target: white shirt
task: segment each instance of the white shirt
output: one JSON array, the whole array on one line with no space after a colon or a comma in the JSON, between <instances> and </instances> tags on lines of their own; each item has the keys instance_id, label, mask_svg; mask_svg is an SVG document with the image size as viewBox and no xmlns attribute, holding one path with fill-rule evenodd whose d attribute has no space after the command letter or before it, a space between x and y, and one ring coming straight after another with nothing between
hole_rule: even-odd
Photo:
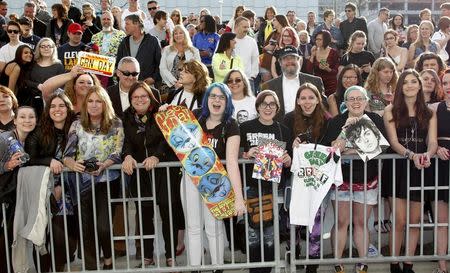
<instances>
[{"instance_id":1,"label":"white shirt","mask_svg":"<svg viewBox=\"0 0 450 273\"><path fill-rule=\"evenodd\" d=\"M315 144L300 144L299 147L294 148L291 170L293 174L292 192L290 206L290 224L308 226L311 233L314 224L314 220L317 212L323 200L326 196L333 183L337 186L341 185L343 181L341 165L340 152L336 150L336 154L339 158L336 163L332 157L327 163L325 159L330 155L329 147L318 145L314 148Z\"/></svg>"},{"instance_id":2,"label":"white shirt","mask_svg":"<svg viewBox=\"0 0 450 273\"><path fill-rule=\"evenodd\" d=\"M245 75L249 78L254 78L258 75L259 71L259 53L256 41L250 37L246 35L245 37L241 39L235 38L236 42L236 46L234 51L236 55L240 56L244 66L244 70Z\"/></svg>"},{"instance_id":3,"label":"white shirt","mask_svg":"<svg viewBox=\"0 0 450 273\"><path fill-rule=\"evenodd\" d=\"M254 96L245 96L244 99L238 100L234 100L233 98L232 102L234 107L234 111L232 117L240 124L246 121L254 119L257 117L257 112L255 107L255 103L256 99Z\"/></svg>"},{"instance_id":4,"label":"white shirt","mask_svg":"<svg viewBox=\"0 0 450 273\"><path fill-rule=\"evenodd\" d=\"M120 89L120 86L119 88L120 99L121 101L122 111L125 111L130 105L129 99L128 96L128 92L125 92Z\"/></svg>"},{"instance_id":5,"label":"white shirt","mask_svg":"<svg viewBox=\"0 0 450 273\"><path fill-rule=\"evenodd\" d=\"M285 113L289 113L295 109L296 99L296 95L298 90L300 86L298 75L293 79L287 79L283 74L282 83L282 88Z\"/></svg>"},{"instance_id":6,"label":"white shirt","mask_svg":"<svg viewBox=\"0 0 450 273\"><path fill-rule=\"evenodd\" d=\"M2 47L0 49L0 62L8 63L9 62L13 60L14 60L16 51L19 46L24 44L24 43L19 41L19 42L17 45L13 46L10 45L10 43L6 44Z\"/></svg>"},{"instance_id":7,"label":"white shirt","mask_svg":"<svg viewBox=\"0 0 450 273\"><path fill-rule=\"evenodd\" d=\"M150 35L150 30L154 28L155 26L154 22L153 21L153 17L149 16L144 20L144 29L145 33L149 33ZM174 24L172 20L168 17L167 16L166 29L169 28L170 32L171 34L174 28Z\"/></svg>"},{"instance_id":8,"label":"white shirt","mask_svg":"<svg viewBox=\"0 0 450 273\"><path fill-rule=\"evenodd\" d=\"M140 16L144 21L146 20L146 16L144 12L142 10L138 9L138 10L134 12L130 12L128 8L126 9L124 9L121 16L122 25L122 30L126 30L124 29L125 25L125 18L129 15L135 14L136 15Z\"/></svg>"},{"instance_id":9,"label":"white shirt","mask_svg":"<svg viewBox=\"0 0 450 273\"><path fill-rule=\"evenodd\" d=\"M184 103L188 109L192 111L198 108L197 106L197 102L193 102L194 94L183 90L176 94L174 98L170 104L173 105L181 105L183 102L184 100ZM181 99L180 97L181 95ZM191 107L192 105L192 109Z\"/></svg>"}]
</instances>

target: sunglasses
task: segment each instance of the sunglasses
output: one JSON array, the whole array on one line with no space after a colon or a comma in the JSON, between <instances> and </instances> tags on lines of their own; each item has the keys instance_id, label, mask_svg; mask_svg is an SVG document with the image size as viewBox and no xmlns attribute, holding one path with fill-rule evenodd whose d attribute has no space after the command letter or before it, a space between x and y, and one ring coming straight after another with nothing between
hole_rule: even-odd
<instances>
[{"instance_id":1,"label":"sunglasses","mask_svg":"<svg viewBox=\"0 0 450 273\"><path fill-rule=\"evenodd\" d=\"M237 84L242 82L242 79L238 78L234 79L234 80L232 79L228 79L227 84Z\"/></svg>"},{"instance_id":2,"label":"sunglasses","mask_svg":"<svg viewBox=\"0 0 450 273\"><path fill-rule=\"evenodd\" d=\"M12 30L10 29L6 31L10 34L15 33L13 34L18 34L21 32L18 30Z\"/></svg>"},{"instance_id":3,"label":"sunglasses","mask_svg":"<svg viewBox=\"0 0 450 273\"><path fill-rule=\"evenodd\" d=\"M155 10L159 7L152 7L148 8L149 11L154 10Z\"/></svg>"},{"instance_id":4,"label":"sunglasses","mask_svg":"<svg viewBox=\"0 0 450 273\"><path fill-rule=\"evenodd\" d=\"M136 72L135 70L135 72L125 71L119 70L123 75L127 77L131 75L131 76L135 77L139 75L140 72Z\"/></svg>"}]
</instances>

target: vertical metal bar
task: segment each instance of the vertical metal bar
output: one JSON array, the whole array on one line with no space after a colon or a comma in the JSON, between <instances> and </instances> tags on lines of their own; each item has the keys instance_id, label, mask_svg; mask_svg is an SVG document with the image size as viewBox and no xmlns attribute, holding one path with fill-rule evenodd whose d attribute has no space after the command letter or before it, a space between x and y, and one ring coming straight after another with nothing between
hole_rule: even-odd
<instances>
[{"instance_id":1,"label":"vertical metal bar","mask_svg":"<svg viewBox=\"0 0 450 273\"><path fill-rule=\"evenodd\" d=\"M66 202L65 181L64 176L64 172L62 172L61 175L61 189L62 193L63 209L63 221L64 229L65 247L66 259L67 271L71 272L70 254L71 256L69 244L68 228L67 217ZM52 255L52 260L54 260L54 255ZM78 199L79 200L78 204L80 205L80 200ZM54 254L54 249L52 249L52 250Z\"/></svg>"},{"instance_id":2,"label":"vertical metal bar","mask_svg":"<svg viewBox=\"0 0 450 273\"><path fill-rule=\"evenodd\" d=\"M52 216L51 207L50 203L50 199L47 199L47 210L48 224L50 240L50 249L51 267L51 271L53 272L57 271L55 269L55 261L54 254L55 256L54 247L53 229Z\"/></svg>"},{"instance_id":3,"label":"vertical metal bar","mask_svg":"<svg viewBox=\"0 0 450 273\"><path fill-rule=\"evenodd\" d=\"M363 237L363 243L365 248L368 244L368 243L369 237L368 239L366 234L367 226L367 220L366 222L367 216L367 185L368 183L367 178L368 180L367 173L367 162L364 162L364 185L364 206L363 215L364 219L363 232L364 236ZM367 257L368 251L368 249L365 249L366 253L365 257Z\"/></svg>"},{"instance_id":4,"label":"vertical metal bar","mask_svg":"<svg viewBox=\"0 0 450 273\"><path fill-rule=\"evenodd\" d=\"M37 271L39 273L43 272L41 271L41 267L40 254L37 248L35 248L32 246L31 247L32 250L34 248L36 257ZM29 253L28 244L32 244L29 242L27 242L26 250L27 256Z\"/></svg>"},{"instance_id":5,"label":"vertical metal bar","mask_svg":"<svg viewBox=\"0 0 450 273\"><path fill-rule=\"evenodd\" d=\"M382 176L381 172L383 163L381 159L378 159L378 175L377 173L378 181L378 207L377 205L378 213L378 219L374 219L374 221L378 221L377 242L377 250L380 257L381 251L381 228L380 228L382 223L381 216L383 212L383 219L389 219L389 215L384 215L384 209L382 213L382 207L384 208L385 204L383 201L381 190L382 189L382 185L385 181L382 181Z\"/></svg>"},{"instance_id":6,"label":"vertical metal bar","mask_svg":"<svg viewBox=\"0 0 450 273\"><path fill-rule=\"evenodd\" d=\"M275 255L274 259L277 266L275 268L275 272L278 273L280 272L280 247L279 230L278 199L278 183L272 183L272 192L275 193L271 196L276 199L275 203L273 207L274 221L274 242L275 246L274 247Z\"/></svg>"},{"instance_id":7,"label":"vertical metal bar","mask_svg":"<svg viewBox=\"0 0 450 273\"><path fill-rule=\"evenodd\" d=\"M192 264L189 253L192 251L189 240L191 236L189 233L189 224L188 226L189 220L187 214L188 209L187 202L186 183L187 183L185 175L186 175L185 171L180 166L180 171L182 171L182 176L181 178L182 180L180 185L183 190L182 190L184 197L184 198L180 194L181 198L182 197L182 201L184 199L184 207L185 213L184 212L185 224L185 239L187 259L187 264L190 265ZM201 251L203 252L203 248Z\"/></svg>"},{"instance_id":8,"label":"vertical metal bar","mask_svg":"<svg viewBox=\"0 0 450 273\"><path fill-rule=\"evenodd\" d=\"M99 242L97 228L97 223L96 196L95 183L93 175L91 175L91 186L92 192L91 190L92 204L93 220L94 228L94 232L95 250L95 254L97 269L100 269L100 259L99 254L100 256L99 247Z\"/></svg>"},{"instance_id":9,"label":"vertical metal bar","mask_svg":"<svg viewBox=\"0 0 450 273\"><path fill-rule=\"evenodd\" d=\"M338 225L339 209L338 192L339 194L338 186L336 186L334 190L335 192L335 201L334 218L334 258L337 259L338 257L338 232L339 227Z\"/></svg>"},{"instance_id":10,"label":"vertical metal bar","mask_svg":"<svg viewBox=\"0 0 450 273\"><path fill-rule=\"evenodd\" d=\"M84 240L82 227L83 225L82 221L81 202L80 183L80 179L81 173L79 173L75 172L76 182L77 194L78 206L78 210L79 222L78 220L80 235L80 243L82 262L82 271L86 271L86 265L84 249Z\"/></svg>"},{"instance_id":11,"label":"vertical metal bar","mask_svg":"<svg viewBox=\"0 0 450 273\"><path fill-rule=\"evenodd\" d=\"M396 239L396 234L395 230L396 224L396 160L394 157L392 160L392 182L393 180L392 187L392 217L393 215L392 227L395 231L391 232L392 236L392 246L391 253L395 253Z\"/></svg>"},{"instance_id":12,"label":"vertical metal bar","mask_svg":"<svg viewBox=\"0 0 450 273\"><path fill-rule=\"evenodd\" d=\"M127 198L125 188L125 176L122 170L121 173L121 182L120 180L121 186L121 190L122 196L121 201L122 199L122 205L123 209L122 209L124 225L125 240L126 254L128 255L124 255L126 256L127 269L130 269L130 258L128 254L129 254L130 253L128 241L129 233L128 227ZM114 236L114 235L115 234L111 235Z\"/></svg>"},{"instance_id":13,"label":"vertical metal bar","mask_svg":"<svg viewBox=\"0 0 450 273\"><path fill-rule=\"evenodd\" d=\"M438 205L439 201L438 198L439 182L438 184L439 179L438 166L438 161L436 157L435 160L435 179L434 184L435 182L434 196L434 200L435 200L434 204L435 218L433 230L434 233L433 238L433 251L434 255L437 255L437 246L438 240L437 242L438 225L439 221L438 220L439 211L438 209Z\"/></svg>"},{"instance_id":14,"label":"vertical metal bar","mask_svg":"<svg viewBox=\"0 0 450 273\"><path fill-rule=\"evenodd\" d=\"M154 167L151 171L151 179L153 195L152 202L153 200L154 219L153 217L154 223L154 229L155 233L154 237L154 241L156 252L156 254L159 250L159 238L158 227L157 218L158 220L157 213L156 191L155 174L155 170ZM160 263L159 259L156 259L156 265L159 269ZM143 231L141 228L141 236L143 235ZM142 228L142 221L140 224ZM140 216L141 218L142 220L142 216Z\"/></svg>"},{"instance_id":15,"label":"vertical metal bar","mask_svg":"<svg viewBox=\"0 0 450 273\"><path fill-rule=\"evenodd\" d=\"M421 206L420 225L420 256L423 256L423 240L424 222L424 203L425 205L424 198L424 169L422 169L421 172L421 187L420 191L421 195ZM416 245L412 247L417 247L417 243Z\"/></svg>"},{"instance_id":16,"label":"vertical metal bar","mask_svg":"<svg viewBox=\"0 0 450 273\"><path fill-rule=\"evenodd\" d=\"M248 218L247 214L244 214L245 231L245 235L247 239L245 240L246 254L246 262L248 263L250 262L249 249L249 241ZM246 200L248 199L247 194L247 188L246 167L246 163L244 163L243 166L243 181L244 189L243 187L244 200Z\"/></svg>"},{"instance_id":17,"label":"vertical metal bar","mask_svg":"<svg viewBox=\"0 0 450 273\"><path fill-rule=\"evenodd\" d=\"M261 257L261 261L264 262L265 261L264 254L264 238L263 225L262 206L262 196L261 181L262 180L258 179L258 197L259 205L258 203L259 209L259 215L260 221L259 225L260 233L260 245ZM275 194L274 192L272 196Z\"/></svg>"},{"instance_id":18,"label":"vertical metal bar","mask_svg":"<svg viewBox=\"0 0 450 273\"><path fill-rule=\"evenodd\" d=\"M410 160L407 160L407 196L406 211L406 236L405 241L406 239L405 246L405 256L409 256L409 239L410 233L409 235L410 223L410 182L411 184L410 177L410 172L411 164Z\"/></svg>"},{"instance_id":19,"label":"vertical metal bar","mask_svg":"<svg viewBox=\"0 0 450 273\"><path fill-rule=\"evenodd\" d=\"M291 254L290 255L290 272L294 272L296 271L296 267L295 263L296 259L295 255L296 239L296 230L300 228L300 226L292 225L290 225L290 250L289 250ZM280 236L277 234L275 234L275 236Z\"/></svg>"},{"instance_id":20,"label":"vertical metal bar","mask_svg":"<svg viewBox=\"0 0 450 273\"><path fill-rule=\"evenodd\" d=\"M235 254L234 235L234 217L230 217L230 242L229 242L231 246L231 263L234 264L235 262Z\"/></svg>"},{"instance_id":21,"label":"vertical metal bar","mask_svg":"<svg viewBox=\"0 0 450 273\"><path fill-rule=\"evenodd\" d=\"M4 228L5 244L6 256L7 272L10 273L11 273L10 255L9 250L9 243L7 222L6 215L6 204L4 203L2 203L2 212L3 216L2 223Z\"/></svg>"},{"instance_id":22,"label":"vertical metal bar","mask_svg":"<svg viewBox=\"0 0 450 273\"><path fill-rule=\"evenodd\" d=\"M110 236L111 251L112 257L112 262L113 270L115 270L115 257L114 244L113 221L112 210L111 205L112 207L111 198L111 193L110 184L111 182L109 176L109 169L106 169L106 173L107 181L106 180L107 186L107 200L109 224ZM122 176L123 172L121 172Z\"/></svg>"},{"instance_id":23,"label":"vertical metal bar","mask_svg":"<svg viewBox=\"0 0 450 273\"><path fill-rule=\"evenodd\" d=\"M169 167L166 167L166 174L167 176L166 181L168 193L169 220L170 234L171 247L170 250L165 249L166 253L168 251L172 252L171 253L172 260L175 261L176 258L174 246L175 245L174 238L174 232L178 232L179 231L174 229L173 221L173 217L171 189L171 185ZM175 262L174 261L171 266L175 266Z\"/></svg>"},{"instance_id":24,"label":"vertical metal bar","mask_svg":"<svg viewBox=\"0 0 450 273\"><path fill-rule=\"evenodd\" d=\"M349 258L353 258L353 212L353 159L351 159L350 162L350 201L349 199L350 220L349 231L350 229L349 236Z\"/></svg>"},{"instance_id":25,"label":"vertical metal bar","mask_svg":"<svg viewBox=\"0 0 450 273\"><path fill-rule=\"evenodd\" d=\"M137 194L138 199L137 203L138 207L136 209L138 214L139 232L140 241L141 261L141 268L145 268L144 244L143 235L142 213L141 195L141 191L140 184L141 184L140 177L141 166L140 166L136 169L137 171ZM146 170L141 170L144 171Z\"/></svg>"}]
</instances>

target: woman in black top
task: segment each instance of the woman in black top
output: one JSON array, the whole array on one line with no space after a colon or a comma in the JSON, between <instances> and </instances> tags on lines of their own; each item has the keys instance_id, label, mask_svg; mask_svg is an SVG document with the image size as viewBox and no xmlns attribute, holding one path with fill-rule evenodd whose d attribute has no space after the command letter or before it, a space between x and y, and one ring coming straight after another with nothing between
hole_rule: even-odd
<instances>
[{"instance_id":1,"label":"woman in black top","mask_svg":"<svg viewBox=\"0 0 450 273\"><path fill-rule=\"evenodd\" d=\"M4 86L0 85L0 132L12 130L14 127L14 123L13 121L14 117L14 113L18 107L18 102L13 92L8 88Z\"/></svg>"},{"instance_id":2,"label":"woman in black top","mask_svg":"<svg viewBox=\"0 0 450 273\"><path fill-rule=\"evenodd\" d=\"M296 97L296 103L295 110L287 114L284 119L284 125L289 128L293 128L294 147L302 143L321 143L327 129L328 121L331 117L322 104L322 96L316 87L308 82L299 87ZM310 258L317 258L320 256L321 216L321 211L326 211L327 207L325 202L323 202L324 206L317 212L314 225L313 230L309 235L309 254ZM307 265L307 272L316 272L319 265Z\"/></svg>"},{"instance_id":3,"label":"woman in black top","mask_svg":"<svg viewBox=\"0 0 450 273\"><path fill-rule=\"evenodd\" d=\"M146 83L139 81L132 85L128 94L130 102L130 106L124 113L123 119L125 139L122 154L124 160L122 168L126 174L131 175L131 182L129 185L129 189L131 197L152 197L156 198L156 204L152 201L135 202L137 207L142 211L142 219L138 220L142 223L143 231L140 235L150 235L154 234L154 207L157 203L160 208L160 212L162 220L162 229L165 245L166 264L170 266L175 263L175 249L178 241L177 234L177 221L181 220L175 212L181 209L181 204L178 206L179 201L174 198L174 193L170 193L172 204L169 204L169 193L167 187L167 183L166 168L161 168L155 169L155 181L152 181L152 170L160 161L164 159L167 148L164 138L155 121L154 116L160 105L160 97L159 92L155 89L151 89ZM154 264L153 255L153 239L145 239L143 248L144 254L144 264L149 265ZM137 163L142 163L145 169L141 169L139 173L140 179L138 185L137 172L133 169L137 167ZM171 240L170 219L171 215L173 223L173 246ZM176 191L178 190L175 186L179 184L171 181L171 191ZM169 205L172 205L172 215L169 214ZM155 186L156 192L153 192L153 182Z\"/></svg>"},{"instance_id":4,"label":"woman in black top","mask_svg":"<svg viewBox=\"0 0 450 273\"><path fill-rule=\"evenodd\" d=\"M66 217L69 243L68 247L69 251L68 256L73 257L77 246L78 233L76 216L74 212L69 193L67 181L64 182L65 194L62 193L62 181L61 173L63 169L62 154L67 141L67 137L70 126L75 118L73 110L72 104L68 98L64 93L57 93L52 95L43 113L40 124L27 138L25 146L25 150L30 156L29 165L38 165L49 166L54 176L54 191L52 200L56 201L57 209L52 219L53 247L55 258L55 271L64 271L65 263L70 263L70 261L66 261L66 252L64 228L64 217ZM63 202L63 196L65 197Z\"/></svg>"},{"instance_id":5,"label":"woman in black top","mask_svg":"<svg viewBox=\"0 0 450 273\"><path fill-rule=\"evenodd\" d=\"M394 95L393 104L387 106L383 117L391 148L400 155L404 156L407 160L396 160L395 183L395 193L392 192L392 186L387 190L390 197L391 207L395 207L395 227L390 231L395 233L395 243L390 235L389 249L393 250L392 256L399 256L407 221L411 224L419 224L421 215L421 208L422 192L418 190L410 190L409 187L422 187L421 170L430 167L431 163L430 157L435 154L437 147L437 126L435 113L428 108L424 100L421 80L419 75L415 70L407 69L400 75ZM409 228L409 249L405 250L407 256L414 256L417 243L419 239L419 228ZM404 272L412 273L412 262L403 262L403 272L398 263L391 263L391 273ZM408 194L409 198L410 215L408 220L406 213ZM425 171L425 177L432 175L431 167ZM424 186L429 185L433 180L425 179ZM408 171L408 159L412 161ZM395 244L395 250L391 247Z\"/></svg>"},{"instance_id":6,"label":"woman in black top","mask_svg":"<svg viewBox=\"0 0 450 273\"><path fill-rule=\"evenodd\" d=\"M283 167L290 167L291 161L290 155L292 144L292 134L288 128L273 119L280 108L280 103L275 92L268 90L264 90L257 95L255 106L259 114L258 118L242 123L240 128L241 132L241 146L244 152L244 158L254 158L259 153L258 146L261 137L272 140L276 140L286 142L286 146L290 152L286 150L282 157ZM274 234L273 223L263 223L263 234L260 234L260 228L259 224L249 224L248 236L250 256L250 262L261 262L261 243L264 242L264 261L273 261L274 257ZM272 181L259 180L252 178L254 164L246 164L246 177L247 199L260 198L259 189L260 186L262 195L274 194L275 197L278 194L272 192ZM259 273L270 272L272 268L250 268L251 273ZM282 179L279 185L284 186L287 169L282 172Z\"/></svg>"},{"instance_id":7,"label":"woman in black top","mask_svg":"<svg viewBox=\"0 0 450 273\"><path fill-rule=\"evenodd\" d=\"M344 250L347 238L347 231L350 224L350 206L353 206L354 242L360 257L366 256L370 241L369 239L368 220L374 205L376 205L378 200L377 196L378 192L378 160L371 160L364 162L360 159L352 160L353 165L351 169L350 161L342 161L343 184L331 192L331 199L340 201L334 203L334 207L338 212L339 218L331 233L332 237L331 243L336 243L334 252L338 255L334 258L341 258ZM368 102L367 92L363 87L357 86L352 86L345 91L344 96L344 101L348 110L329 121L327 130L322 142L325 146L333 146L341 150L342 153L349 154L355 154L356 150L352 147L346 146L351 138L342 133L343 129L348 127L360 120L366 114L374 123L379 131L384 135L384 127L382 119L379 115L371 112L364 112ZM367 269L367 264L357 264L357 270ZM336 265L336 267L342 267L342 265Z\"/></svg>"},{"instance_id":8,"label":"woman in black top","mask_svg":"<svg viewBox=\"0 0 450 273\"><path fill-rule=\"evenodd\" d=\"M69 38L68 39L67 31L68 27L72 22L72 20L68 18L68 9L63 5L58 3L53 5L52 6L52 13L53 17L47 26L46 32L46 36L52 39L55 43L57 47L59 47L67 42Z\"/></svg>"}]
</instances>

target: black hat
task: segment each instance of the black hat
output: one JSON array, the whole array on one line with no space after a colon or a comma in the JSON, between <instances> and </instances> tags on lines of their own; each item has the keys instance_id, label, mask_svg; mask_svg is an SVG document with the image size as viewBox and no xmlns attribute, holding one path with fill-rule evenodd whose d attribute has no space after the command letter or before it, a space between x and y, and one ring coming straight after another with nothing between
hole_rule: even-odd
<instances>
[{"instance_id":1,"label":"black hat","mask_svg":"<svg viewBox=\"0 0 450 273\"><path fill-rule=\"evenodd\" d=\"M300 56L297 49L294 46L288 45L281 49L280 48L279 55L279 59L281 59L285 57L286 56L292 55L293 56L300 57Z\"/></svg>"}]
</instances>

